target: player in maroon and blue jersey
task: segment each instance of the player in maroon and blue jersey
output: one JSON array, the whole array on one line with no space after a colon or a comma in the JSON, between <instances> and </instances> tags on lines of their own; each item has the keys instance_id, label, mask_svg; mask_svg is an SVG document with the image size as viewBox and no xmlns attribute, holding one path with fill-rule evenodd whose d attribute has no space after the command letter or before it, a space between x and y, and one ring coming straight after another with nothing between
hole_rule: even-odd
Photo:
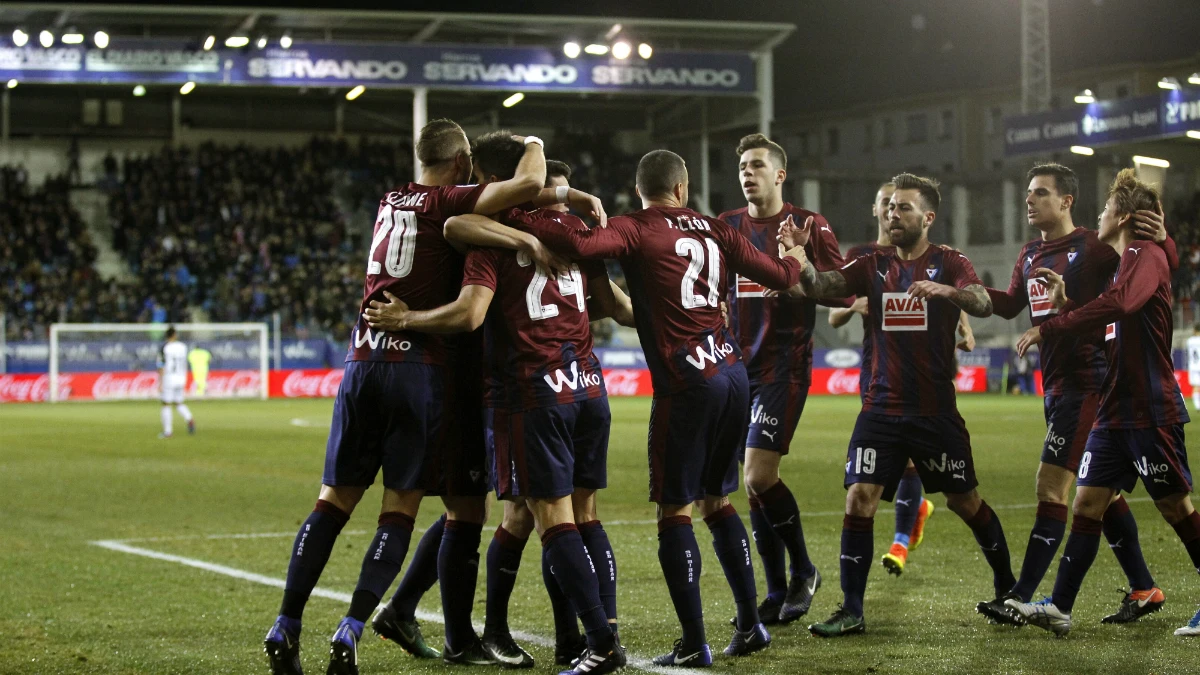
<instances>
[{"instance_id":1,"label":"player in maroon and blue jersey","mask_svg":"<svg viewBox=\"0 0 1200 675\"><path fill-rule=\"evenodd\" d=\"M410 332L373 332L361 318L354 328L347 357L346 372L335 401L321 490L316 508L300 528L293 547L280 614L264 642L274 673L300 673L298 637L303 609L331 553L336 538L362 496L382 468L384 489L377 532L367 551L350 609L332 637L329 673L357 673L357 647L363 625L398 572L406 553L422 495L440 491L451 515L441 547L447 554L443 572L461 580L472 574L466 545L473 530L476 548L485 512L481 439L457 433L451 411L478 409L478 403L455 396L455 361L461 358L456 340ZM460 126L449 120L436 120L423 128L417 146L421 178L386 195L381 201L368 256L362 311L386 292L406 295L416 307L436 307L452 299L460 282L463 258L443 239L442 227L448 217L476 211L492 212L530 200L541 191L545 168L540 139L529 138L515 179L486 186L461 186L471 171L469 144ZM448 639L447 659L464 658L483 650L469 623L473 584L465 606L443 594ZM466 623L461 646L451 645L451 626ZM451 536L451 523L458 523L467 535ZM448 455L471 461L450 467Z\"/></svg>"},{"instance_id":2,"label":"player in maroon and blue jersey","mask_svg":"<svg viewBox=\"0 0 1200 675\"><path fill-rule=\"evenodd\" d=\"M873 520L880 499L891 499L910 459L915 463L928 492L945 492L948 506L968 524L993 572L997 596L1013 584L1007 544L997 515L979 496L968 432L955 404L955 333L961 311L984 318L992 313L991 303L969 260L960 252L928 242L928 230L936 218L940 195L935 181L903 173L892 180L897 186L889 204L889 235L896 250L857 258L837 271L821 273L807 266L802 281L805 294L816 299L867 296L869 326L863 341L869 345L871 381L863 395L863 406L849 443L845 483L848 488L840 558L844 603L827 621L809 626L814 636L831 637L864 631L863 600L873 549ZM793 244L795 229L785 223L779 234L784 247Z\"/></svg>"},{"instance_id":3,"label":"player in maroon and blue jersey","mask_svg":"<svg viewBox=\"0 0 1200 675\"><path fill-rule=\"evenodd\" d=\"M1082 306L1070 294L1069 276L1044 266L1033 271L1046 281L1046 302L1058 312L1027 331L1017 343L1021 356L1031 346L1074 336L1087 340L1101 330L1108 363L1100 388L1101 396L1092 429L1079 462L1073 521L1051 597L1035 604L1012 599L1006 603L1026 621L1062 636L1071 630L1073 605L1084 578L1097 554L1104 516L1117 492L1133 490L1140 478L1150 497L1184 544L1194 567L1200 572L1200 519L1191 502L1192 479L1184 441L1184 426L1190 419L1174 373L1171 350L1173 326L1171 276L1167 254L1155 243L1135 239L1134 213L1157 208L1158 190L1139 181L1131 168L1117 174L1100 219L1099 240L1121 255L1116 274L1103 293Z\"/></svg>"},{"instance_id":4,"label":"player in maroon and blue jersey","mask_svg":"<svg viewBox=\"0 0 1200 675\"><path fill-rule=\"evenodd\" d=\"M728 224L687 209L688 185L686 165L676 153L656 149L640 159L635 183L644 209L609 220L608 227L585 231L541 227L535 232L548 246L576 258L617 258L622 265L632 297L634 318L652 377L654 396L649 435L650 499L659 505L659 558L683 633L671 652L655 659L656 665L703 666L713 662L705 635L699 587L701 556L691 524L692 504L697 504L714 537L714 547L739 608L734 636L725 654L746 655L766 647L771 639L758 617L748 534L727 497L737 487L737 457L749 423L749 387L738 344L725 323L720 305L728 287L727 269L773 289L786 289L799 280L798 250L781 259L762 253Z\"/></svg>"},{"instance_id":5,"label":"player in maroon and blue jersey","mask_svg":"<svg viewBox=\"0 0 1200 675\"><path fill-rule=\"evenodd\" d=\"M367 310L369 323L393 330L412 330L438 334L472 331L485 325L485 394L489 460L496 492L505 502L505 518L488 554L488 616L482 643L499 664L509 667L533 667L533 658L512 639L507 623L507 606L526 539L532 528L518 514L531 510L558 587L572 601L587 631L587 650L580 658L590 673L610 672L625 663L615 635L615 561L603 527L594 519L577 526L573 498L583 501L606 485L606 462L610 416L600 365L594 353L587 309L588 297L611 314L617 303L601 261L565 265L556 274L538 265L524 252L480 247L467 253L461 291L456 301L432 310L410 311L402 299L389 296L390 303ZM512 175L523 148L508 132L485 133L473 143L477 179L482 185ZM541 221L551 227L588 229L580 219L557 210L511 210L501 219L523 231L531 221ZM450 241L480 225L481 216L448 220L445 234ZM609 567L612 574L602 584L590 561Z\"/></svg>"},{"instance_id":6,"label":"player in maroon and blue jersey","mask_svg":"<svg viewBox=\"0 0 1200 675\"><path fill-rule=\"evenodd\" d=\"M1047 430L1036 480L1038 507L1017 584L1001 598L977 604L977 610L996 623L1020 624L1020 617L1005 604L1010 599L1029 603L1058 550L1066 529L1068 497L1100 402L1101 383L1108 365L1103 352L1103 333L1098 329L1089 334L1060 335L1044 341L1039 347L1044 390ZM1071 211L1078 194L1078 179L1069 168L1056 164L1037 165L1029 171L1026 204L1029 224L1040 231L1042 236L1026 244L1018 255L1008 290L988 289L996 314L1011 319L1026 312L1036 327L1060 314L1050 300L1045 280L1038 270L1051 268L1065 280L1068 295L1081 305L1092 301L1102 293L1120 259L1116 252L1098 239L1096 231L1074 226ZM1137 524L1124 498L1118 494L1103 516L1104 533L1127 577L1130 589L1117 612L1103 619L1103 623L1128 623L1159 609L1166 599L1149 572L1140 547ZM1157 214L1149 210L1142 217L1174 257L1174 249Z\"/></svg>"},{"instance_id":7,"label":"player in maroon and blue jersey","mask_svg":"<svg viewBox=\"0 0 1200 675\"><path fill-rule=\"evenodd\" d=\"M787 455L810 388L816 302L775 293L737 274L729 280L728 302L730 323L742 349L750 385L750 422L744 448L744 478L750 505L750 523L767 581L767 595L757 609L764 625L792 622L806 614L822 578L808 556L798 505L790 489L781 479L779 469L782 456ZM739 157L739 175L747 206L718 216L767 255L777 256L779 223L787 219L800 224L812 217L811 237L805 245L806 254L819 271L841 268L843 262L836 237L826 220L819 214L784 203L782 192L788 162L784 149L760 133L742 138L736 150ZM786 560L790 556L790 583Z\"/></svg>"}]
</instances>

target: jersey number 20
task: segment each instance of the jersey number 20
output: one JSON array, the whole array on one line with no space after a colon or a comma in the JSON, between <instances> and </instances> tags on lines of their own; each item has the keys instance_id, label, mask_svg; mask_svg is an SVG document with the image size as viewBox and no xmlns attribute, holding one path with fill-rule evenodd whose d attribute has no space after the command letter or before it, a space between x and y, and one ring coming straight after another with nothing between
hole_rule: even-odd
<instances>
[{"instance_id":1,"label":"jersey number 20","mask_svg":"<svg viewBox=\"0 0 1200 675\"><path fill-rule=\"evenodd\" d=\"M367 275L379 275L385 265L388 276L395 278L405 278L412 271L417 231L417 221L415 212L394 209L389 203L380 210L379 226L372 241L369 256ZM376 251L385 238L389 239L383 265L374 259Z\"/></svg>"},{"instance_id":2,"label":"jersey number 20","mask_svg":"<svg viewBox=\"0 0 1200 675\"><path fill-rule=\"evenodd\" d=\"M718 298L720 274L720 250L716 241L709 239L702 241L689 238L681 238L676 241L675 249L678 256L689 258L689 265L681 284L681 299L684 308L690 309L708 306L714 308L718 306ZM708 270L707 278L708 292L707 296L695 294L695 286L705 265L706 250L707 248Z\"/></svg>"}]
</instances>

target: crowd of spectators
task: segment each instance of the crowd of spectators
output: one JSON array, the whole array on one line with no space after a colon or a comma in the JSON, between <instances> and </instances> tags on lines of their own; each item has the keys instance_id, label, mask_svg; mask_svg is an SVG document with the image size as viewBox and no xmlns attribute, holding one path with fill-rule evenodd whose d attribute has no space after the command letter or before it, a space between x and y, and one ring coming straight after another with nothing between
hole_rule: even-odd
<instances>
[{"instance_id":1,"label":"crowd of spectators","mask_svg":"<svg viewBox=\"0 0 1200 675\"><path fill-rule=\"evenodd\" d=\"M1186 311L1195 312L1194 302L1200 297L1200 191L1194 193L1191 200L1176 200L1174 206L1168 214L1167 225L1180 253L1180 268L1176 273L1173 283L1176 299L1181 301Z\"/></svg>"}]
</instances>

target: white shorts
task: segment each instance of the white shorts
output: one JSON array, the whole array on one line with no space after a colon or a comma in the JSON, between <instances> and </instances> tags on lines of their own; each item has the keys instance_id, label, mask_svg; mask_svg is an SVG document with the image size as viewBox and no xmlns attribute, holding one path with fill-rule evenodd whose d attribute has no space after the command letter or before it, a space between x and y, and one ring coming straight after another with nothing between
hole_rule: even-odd
<instances>
[{"instance_id":1,"label":"white shorts","mask_svg":"<svg viewBox=\"0 0 1200 675\"><path fill-rule=\"evenodd\" d=\"M161 396L162 403L167 404L179 404L184 402L184 398L185 384L181 383L177 384L168 383L163 385Z\"/></svg>"},{"instance_id":2,"label":"white shorts","mask_svg":"<svg viewBox=\"0 0 1200 675\"><path fill-rule=\"evenodd\" d=\"M1189 370L1188 376L1189 384L1194 387L1200 386L1200 371L1194 370Z\"/></svg>"}]
</instances>

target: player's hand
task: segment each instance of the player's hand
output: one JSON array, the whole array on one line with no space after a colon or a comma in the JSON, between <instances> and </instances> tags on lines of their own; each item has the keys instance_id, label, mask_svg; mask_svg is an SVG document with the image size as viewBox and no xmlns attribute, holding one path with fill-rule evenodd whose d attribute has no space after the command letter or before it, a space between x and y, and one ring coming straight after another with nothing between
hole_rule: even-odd
<instances>
[{"instance_id":1,"label":"player's hand","mask_svg":"<svg viewBox=\"0 0 1200 675\"><path fill-rule=\"evenodd\" d=\"M568 206L572 209L589 217L597 221L602 228L607 226L607 216L601 201L599 198L577 189L572 188L568 190Z\"/></svg>"},{"instance_id":2,"label":"player's hand","mask_svg":"<svg viewBox=\"0 0 1200 675\"><path fill-rule=\"evenodd\" d=\"M1041 343L1043 339L1040 331L1040 327L1035 326L1027 330L1018 341L1016 347L1018 356L1024 357L1030 347Z\"/></svg>"},{"instance_id":3,"label":"player's hand","mask_svg":"<svg viewBox=\"0 0 1200 675\"><path fill-rule=\"evenodd\" d=\"M556 277L570 269L571 261L565 257L544 246L540 240L533 238L529 245L523 249L530 257L538 268Z\"/></svg>"},{"instance_id":4,"label":"player's hand","mask_svg":"<svg viewBox=\"0 0 1200 675\"><path fill-rule=\"evenodd\" d=\"M726 328L730 328L730 323L728 307L727 303L724 301L720 301L719 306L723 322Z\"/></svg>"},{"instance_id":5,"label":"player's hand","mask_svg":"<svg viewBox=\"0 0 1200 675\"><path fill-rule=\"evenodd\" d=\"M797 247L804 247L808 242L810 238L814 221L814 217L808 217L802 227L797 226L793 216L789 214L787 218L780 223L778 232L777 239L783 247L781 250L791 249Z\"/></svg>"},{"instance_id":6,"label":"player's hand","mask_svg":"<svg viewBox=\"0 0 1200 675\"><path fill-rule=\"evenodd\" d=\"M783 298L795 300L803 299L807 297L804 291L802 284L797 284L784 290L765 289L763 293L763 298ZM799 250L803 250L801 247Z\"/></svg>"},{"instance_id":7,"label":"player's hand","mask_svg":"<svg viewBox=\"0 0 1200 675\"><path fill-rule=\"evenodd\" d=\"M1165 219L1161 201L1155 203L1155 210L1137 210L1132 217L1135 235L1139 238L1148 239L1161 244L1167 237L1167 232L1165 226Z\"/></svg>"},{"instance_id":8,"label":"player's hand","mask_svg":"<svg viewBox=\"0 0 1200 675\"><path fill-rule=\"evenodd\" d=\"M858 296L853 302L849 309L853 312L867 317L869 310L869 299L864 296Z\"/></svg>"},{"instance_id":9,"label":"player's hand","mask_svg":"<svg viewBox=\"0 0 1200 675\"><path fill-rule=\"evenodd\" d=\"M937 298L950 299L954 294L956 289L951 286L927 280L913 282L908 289L908 294L913 297L924 298Z\"/></svg>"},{"instance_id":10,"label":"player's hand","mask_svg":"<svg viewBox=\"0 0 1200 675\"><path fill-rule=\"evenodd\" d=\"M362 313L371 328L384 331L395 332L403 329L403 323L409 312L409 307L402 300L385 290L384 295L388 300L387 304L377 300L371 301L369 307Z\"/></svg>"},{"instance_id":11,"label":"player's hand","mask_svg":"<svg viewBox=\"0 0 1200 675\"><path fill-rule=\"evenodd\" d=\"M1037 268L1034 273L1044 279L1047 287L1047 291L1050 302L1057 308L1061 309L1068 301L1065 289L1065 282L1061 275L1048 268Z\"/></svg>"},{"instance_id":12,"label":"player's hand","mask_svg":"<svg viewBox=\"0 0 1200 675\"><path fill-rule=\"evenodd\" d=\"M961 338L956 344L956 349L966 352L972 352L976 345L976 341L973 333L968 333Z\"/></svg>"},{"instance_id":13,"label":"player's hand","mask_svg":"<svg viewBox=\"0 0 1200 675\"><path fill-rule=\"evenodd\" d=\"M793 258L799 262L802 272L808 267L808 260L803 246L795 246L786 248L782 241L779 245L779 254L781 259L787 257Z\"/></svg>"}]
</instances>

